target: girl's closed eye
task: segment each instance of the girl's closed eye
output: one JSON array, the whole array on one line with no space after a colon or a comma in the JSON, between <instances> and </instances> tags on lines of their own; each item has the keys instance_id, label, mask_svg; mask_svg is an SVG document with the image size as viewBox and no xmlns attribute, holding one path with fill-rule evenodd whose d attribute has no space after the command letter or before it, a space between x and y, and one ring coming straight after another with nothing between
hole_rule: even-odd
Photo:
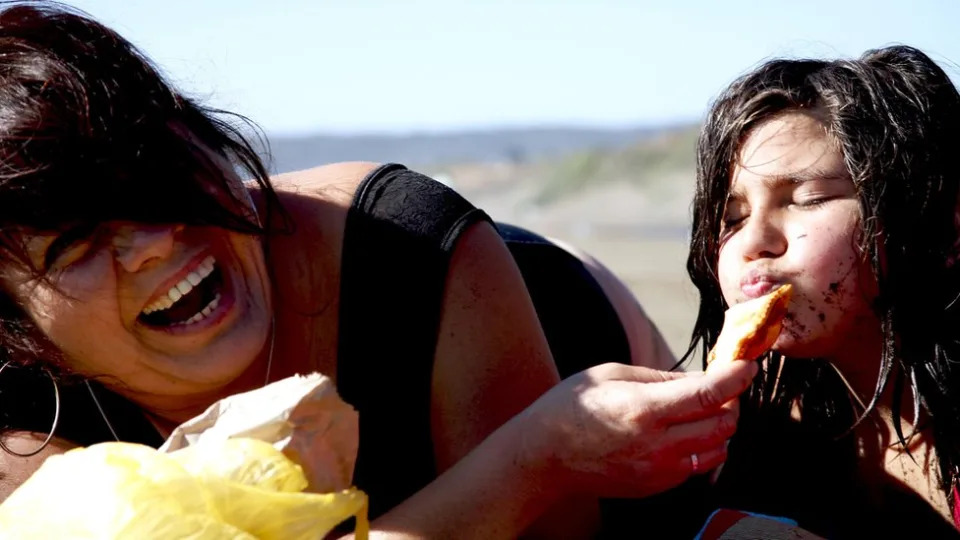
<instances>
[{"instance_id":1,"label":"girl's closed eye","mask_svg":"<svg viewBox=\"0 0 960 540\"><path fill-rule=\"evenodd\" d=\"M836 197L828 195L814 195L816 196L800 197L794 203L794 205L803 209L810 209L817 208L836 198Z\"/></svg>"},{"instance_id":2,"label":"girl's closed eye","mask_svg":"<svg viewBox=\"0 0 960 540\"><path fill-rule=\"evenodd\" d=\"M851 182L840 173L820 179L808 180L796 188L792 196L791 205L803 209L815 209L831 201L851 198L855 197L855 191Z\"/></svg>"},{"instance_id":3,"label":"girl's closed eye","mask_svg":"<svg viewBox=\"0 0 960 540\"><path fill-rule=\"evenodd\" d=\"M749 210L745 202L737 197L731 197L726 204L721 220L721 237L731 233L743 223L749 215Z\"/></svg>"},{"instance_id":4,"label":"girl's closed eye","mask_svg":"<svg viewBox=\"0 0 960 540\"><path fill-rule=\"evenodd\" d=\"M746 214L737 213L735 214L725 213L722 219L719 240L720 244L724 244L728 240L739 230L747 218Z\"/></svg>"},{"instance_id":5,"label":"girl's closed eye","mask_svg":"<svg viewBox=\"0 0 960 540\"><path fill-rule=\"evenodd\" d=\"M728 230L734 228L740 224L746 219L746 215L739 215L732 217L725 215L722 221L722 226L723 230Z\"/></svg>"},{"instance_id":6,"label":"girl's closed eye","mask_svg":"<svg viewBox=\"0 0 960 540\"><path fill-rule=\"evenodd\" d=\"M855 199L855 194L850 190L835 187L831 189L822 189L798 191L794 196L791 204L801 209L815 209L832 202L851 199Z\"/></svg>"}]
</instances>

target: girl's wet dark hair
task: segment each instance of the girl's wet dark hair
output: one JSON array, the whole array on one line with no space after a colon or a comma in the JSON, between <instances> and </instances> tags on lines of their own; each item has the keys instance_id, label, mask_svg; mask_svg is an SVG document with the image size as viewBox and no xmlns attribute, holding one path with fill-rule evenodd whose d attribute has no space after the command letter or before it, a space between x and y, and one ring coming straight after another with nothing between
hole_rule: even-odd
<instances>
[{"instance_id":1,"label":"girl's wet dark hair","mask_svg":"<svg viewBox=\"0 0 960 540\"><path fill-rule=\"evenodd\" d=\"M177 223L216 226L251 235L263 235L270 229L284 229L291 226L268 179L268 174L249 137L259 137L259 131L243 117L198 105L172 88L150 62L135 47L112 30L76 10L53 2L14 2L1 5L0 18L0 256L5 266L17 265L42 278L47 269L33 261L24 247L24 233L77 231L90 232L100 223L119 220L146 223ZM50 362L58 353L47 345L12 297L0 293L0 341L4 354L2 360L26 365L41 357ZM261 225L244 196L238 194L239 173L259 185L266 211Z\"/></svg>"},{"instance_id":2,"label":"girl's wet dark hair","mask_svg":"<svg viewBox=\"0 0 960 540\"><path fill-rule=\"evenodd\" d=\"M869 51L857 60L773 60L736 80L715 100L702 129L697 148L697 183L693 209L693 228L687 269L702 298L687 359L699 348L704 362L721 329L726 306L717 280L718 239L732 172L741 146L753 128L787 111L809 111L818 116L835 139L856 189L862 218L859 247L880 288L874 307L884 338L876 392L868 406L869 411L891 383L895 392L894 417L899 419L904 389L912 388L916 411L924 408L930 417L944 490L948 491L960 458L960 302L960 266L946 262L956 255L960 135L960 96L946 73L922 51L902 45ZM744 400L744 413L776 410L785 419L794 403L801 405L805 420L836 436L846 433L859 417L831 367L820 361L783 362L779 356L771 353L767 373L762 372ZM772 375L782 368L782 377L776 386Z\"/></svg>"}]
</instances>

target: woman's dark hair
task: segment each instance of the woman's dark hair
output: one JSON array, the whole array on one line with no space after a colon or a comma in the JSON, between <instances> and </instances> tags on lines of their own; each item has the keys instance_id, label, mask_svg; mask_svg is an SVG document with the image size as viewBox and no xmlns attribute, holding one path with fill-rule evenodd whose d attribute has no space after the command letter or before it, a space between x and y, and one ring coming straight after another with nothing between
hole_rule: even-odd
<instances>
[{"instance_id":1,"label":"woman's dark hair","mask_svg":"<svg viewBox=\"0 0 960 540\"><path fill-rule=\"evenodd\" d=\"M154 66L130 43L113 31L76 10L51 2L12 2L0 12L0 253L5 265L17 264L41 278L47 270L30 259L22 240L25 232L70 230L81 236L101 223L113 220L217 226L246 234L264 235L268 228L282 229L290 225L271 186L266 170L248 137L260 133L246 118L196 104L169 86ZM23 366L42 356L47 363L57 357L10 295L0 294L0 340L4 360ZM258 184L267 208L262 226L237 191L238 170Z\"/></svg>"},{"instance_id":2,"label":"woman's dark hair","mask_svg":"<svg viewBox=\"0 0 960 540\"><path fill-rule=\"evenodd\" d=\"M874 306L884 336L877 389L866 410L870 411L891 381L895 392L894 417L899 419L903 390L912 388L916 415L922 407L930 415L944 490L949 490L952 473L960 463L960 313L960 267L947 262L955 255L958 232L955 220L958 204L960 132L960 95L944 71L924 53L905 45L869 51L857 60L772 60L733 82L715 101L702 128L697 150L697 183L693 209L693 227L687 269L702 298L687 359L700 347L704 362L721 329L725 307L717 277L718 239L731 176L741 145L755 127L787 111L809 111L820 117L838 145L860 201L861 231L857 245L880 287ZM859 421L831 367L820 361L785 362L776 354L770 354L767 373L762 370L744 401L753 408L778 408L786 415L794 402L814 421L839 436ZM783 370L777 385L772 374ZM897 420L898 438L905 438Z\"/></svg>"}]
</instances>

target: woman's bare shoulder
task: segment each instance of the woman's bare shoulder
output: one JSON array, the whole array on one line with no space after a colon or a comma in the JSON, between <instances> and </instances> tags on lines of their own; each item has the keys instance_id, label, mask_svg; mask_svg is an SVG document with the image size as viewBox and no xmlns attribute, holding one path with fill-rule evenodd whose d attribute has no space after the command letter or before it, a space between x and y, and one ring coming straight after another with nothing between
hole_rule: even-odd
<instances>
[{"instance_id":1,"label":"woman's bare shoulder","mask_svg":"<svg viewBox=\"0 0 960 540\"><path fill-rule=\"evenodd\" d=\"M282 195L290 195L316 199L320 199L324 202L348 206L358 186L369 173L380 165L376 162L339 162L302 170L284 173L275 176L271 179L277 192Z\"/></svg>"},{"instance_id":2,"label":"woman's bare shoulder","mask_svg":"<svg viewBox=\"0 0 960 540\"><path fill-rule=\"evenodd\" d=\"M43 463L50 456L63 453L77 446L73 443L54 437L41 451L34 455L26 457L17 456L6 451L0 449L0 503L4 500L34 473ZM38 447L47 436L44 434L23 432L3 434L3 441L7 447L16 452L29 452Z\"/></svg>"},{"instance_id":3,"label":"woman's bare shoulder","mask_svg":"<svg viewBox=\"0 0 960 540\"><path fill-rule=\"evenodd\" d=\"M277 175L271 179L280 201L292 221L293 228L289 234L278 234L271 238L270 251L270 263L279 295L291 313L335 313L339 295L341 255L348 212L359 185L378 164L365 162L343 162ZM315 317L302 321L298 315L295 319L313 334L322 325ZM332 320L327 331L322 332L324 342L331 342L330 334L336 330Z\"/></svg>"},{"instance_id":4,"label":"woman's bare shoulder","mask_svg":"<svg viewBox=\"0 0 960 540\"><path fill-rule=\"evenodd\" d=\"M291 253L301 252L305 248L323 247L325 252L319 255L338 259L347 213L359 185L378 164L366 162L345 162L331 164L275 176L271 179L280 201L294 224L294 234L284 237L278 237L275 241L277 249L286 256L287 247ZM315 257L319 254L310 254Z\"/></svg>"}]
</instances>

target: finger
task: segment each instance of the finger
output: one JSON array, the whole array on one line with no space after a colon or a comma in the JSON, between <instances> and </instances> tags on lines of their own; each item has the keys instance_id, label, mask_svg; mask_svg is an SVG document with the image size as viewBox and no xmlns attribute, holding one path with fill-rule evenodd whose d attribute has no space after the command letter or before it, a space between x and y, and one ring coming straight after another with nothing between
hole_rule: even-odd
<instances>
[{"instance_id":1,"label":"finger","mask_svg":"<svg viewBox=\"0 0 960 540\"><path fill-rule=\"evenodd\" d=\"M682 457L680 466L686 470L692 475L706 474L720 466L726 461L728 453L726 443L720 445L699 453L692 453L688 456Z\"/></svg>"},{"instance_id":2,"label":"finger","mask_svg":"<svg viewBox=\"0 0 960 540\"><path fill-rule=\"evenodd\" d=\"M691 377L667 381L660 384L652 384L647 387L647 393L651 401L651 407L657 411L661 420L671 423L694 420L711 416L726 403L736 398L751 385L758 368L755 362L741 362L737 361L700 377Z\"/></svg>"},{"instance_id":3,"label":"finger","mask_svg":"<svg viewBox=\"0 0 960 540\"><path fill-rule=\"evenodd\" d=\"M710 366L714 368L704 372L708 375L718 375L726 373L732 370L738 370L744 367L744 365L751 366L754 370L754 376L759 368L759 362L754 360L746 359L741 359L729 362L719 362L718 365Z\"/></svg>"},{"instance_id":4,"label":"finger","mask_svg":"<svg viewBox=\"0 0 960 540\"><path fill-rule=\"evenodd\" d=\"M674 451L685 454L702 452L723 444L736 433L738 416L736 412L724 411L714 416L694 421L670 425L664 432L664 446L670 448Z\"/></svg>"},{"instance_id":5,"label":"finger","mask_svg":"<svg viewBox=\"0 0 960 540\"><path fill-rule=\"evenodd\" d=\"M648 383L655 383L688 378L698 378L704 375L700 372L666 371L639 366L616 363L607 363L590 369L586 372L602 380L615 380Z\"/></svg>"},{"instance_id":6,"label":"finger","mask_svg":"<svg viewBox=\"0 0 960 540\"><path fill-rule=\"evenodd\" d=\"M734 412L738 414L740 409L740 399L734 399L725 403L721 408L721 410L725 410Z\"/></svg>"}]
</instances>

